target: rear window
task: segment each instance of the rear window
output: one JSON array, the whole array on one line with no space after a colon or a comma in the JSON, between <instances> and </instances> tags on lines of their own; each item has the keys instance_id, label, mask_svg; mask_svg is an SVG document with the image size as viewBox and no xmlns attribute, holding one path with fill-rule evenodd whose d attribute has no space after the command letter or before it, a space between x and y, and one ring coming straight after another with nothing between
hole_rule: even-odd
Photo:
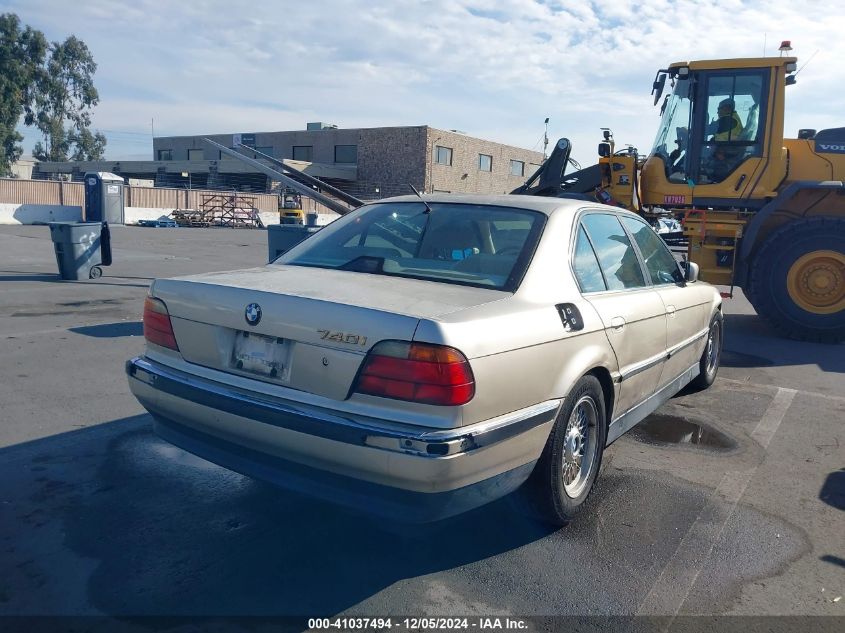
<instances>
[{"instance_id":1,"label":"rear window","mask_svg":"<svg viewBox=\"0 0 845 633\"><path fill-rule=\"evenodd\" d=\"M545 222L545 214L528 210L494 206L431 202L429 211L422 202L378 203L366 206L334 222L275 261L280 264L339 269L376 274L413 278L512 291L518 287L533 253Z\"/></svg>"}]
</instances>

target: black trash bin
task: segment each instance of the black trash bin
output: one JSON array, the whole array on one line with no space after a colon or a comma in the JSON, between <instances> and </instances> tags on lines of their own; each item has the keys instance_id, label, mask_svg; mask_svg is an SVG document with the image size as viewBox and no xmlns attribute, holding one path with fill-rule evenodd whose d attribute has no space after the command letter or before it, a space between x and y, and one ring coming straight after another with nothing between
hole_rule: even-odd
<instances>
[{"instance_id":1,"label":"black trash bin","mask_svg":"<svg viewBox=\"0 0 845 633\"><path fill-rule=\"evenodd\" d=\"M311 235L317 232L322 227L318 226L308 226L300 224L281 224L267 226L268 240L268 261L272 262L282 254Z\"/></svg>"},{"instance_id":2,"label":"black trash bin","mask_svg":"<svg viewBox=\"0 0 845 633\"><path fill-rule=\"evenodd\" d=\"M50 222L49 227L61 279L66 280L94 279L102 276L101 234L104 224L100 222Z\"/></svg>"}]
</instances>

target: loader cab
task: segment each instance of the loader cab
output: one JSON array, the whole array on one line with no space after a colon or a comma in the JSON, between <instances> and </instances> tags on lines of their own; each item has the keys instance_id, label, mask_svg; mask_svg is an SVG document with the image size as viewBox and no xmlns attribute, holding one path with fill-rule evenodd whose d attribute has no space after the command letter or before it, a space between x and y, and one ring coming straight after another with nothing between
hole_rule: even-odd
<instances>
[{"instance_id":1,"label":"loader cab","mask_svg":"<svg viewBox=\"0 0 845 633\"><path fill-rule=\"evenodd\" d=\"M661 120L651 152L643 169L642 185L643 203L651 205L690 205L702 203L711 206L733 203L742 198L764 198L764 190L776 187L784 172L779 163L783 132L783 91L787 58L763 58L747 60L722 60L677 64L659 72L654 87L658 103L667 76L672 90L661 102ZM773 155L776 159L772 165L768 159Z\"/></svg>"}]
</instances>

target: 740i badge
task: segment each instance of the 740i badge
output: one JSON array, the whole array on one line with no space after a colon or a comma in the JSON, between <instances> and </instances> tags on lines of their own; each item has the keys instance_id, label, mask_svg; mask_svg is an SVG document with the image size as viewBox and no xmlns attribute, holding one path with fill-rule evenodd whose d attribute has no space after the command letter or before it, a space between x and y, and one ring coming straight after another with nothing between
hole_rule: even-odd
<instances>
[{"instance_id":1,"label":"740i badge","mask_svg":"<svg viewBox=\"0 0 845 633\"><path fill-rule=\"evenodd\" d=\"M340 332L333 332L329 330L316 330L320 335L321 340L332 341L352 345L358 345L365 346L367 341L367 337L361 336L356 334Z\"/></svg>"}]
</instances>

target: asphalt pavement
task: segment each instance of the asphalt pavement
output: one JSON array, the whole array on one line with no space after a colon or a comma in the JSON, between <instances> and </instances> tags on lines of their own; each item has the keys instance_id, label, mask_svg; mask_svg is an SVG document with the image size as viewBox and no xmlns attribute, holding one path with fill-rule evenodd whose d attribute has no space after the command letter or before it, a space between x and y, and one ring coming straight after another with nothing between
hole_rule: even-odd
<instances>
[{"instance_id":1,"label":"asphalt pavement","mask_svg":"<svg viewBox=\"0 0 845 633\"><path fill-rule=\"evenodd\" d=\"M690 615L841 616L826 623L845 621L845 553L845 347L781 340L755 315L741 294L725 303L727 333L722 370L710 391L681 394L609 449L591 505L571 526L555 531L524 518L505 500L439 524L412 528L299 497L222 469L173 447L152 435L150 418L129 393L123 361L144 351L140 317L145 293L152 278L260 265L266 260L266 232L253 230L112 228L114 263L98 281L59 282L47 226L0 226L0 615L111 616L363 615L668 616L666 628Z\"/></svg>"}]
</instances>

